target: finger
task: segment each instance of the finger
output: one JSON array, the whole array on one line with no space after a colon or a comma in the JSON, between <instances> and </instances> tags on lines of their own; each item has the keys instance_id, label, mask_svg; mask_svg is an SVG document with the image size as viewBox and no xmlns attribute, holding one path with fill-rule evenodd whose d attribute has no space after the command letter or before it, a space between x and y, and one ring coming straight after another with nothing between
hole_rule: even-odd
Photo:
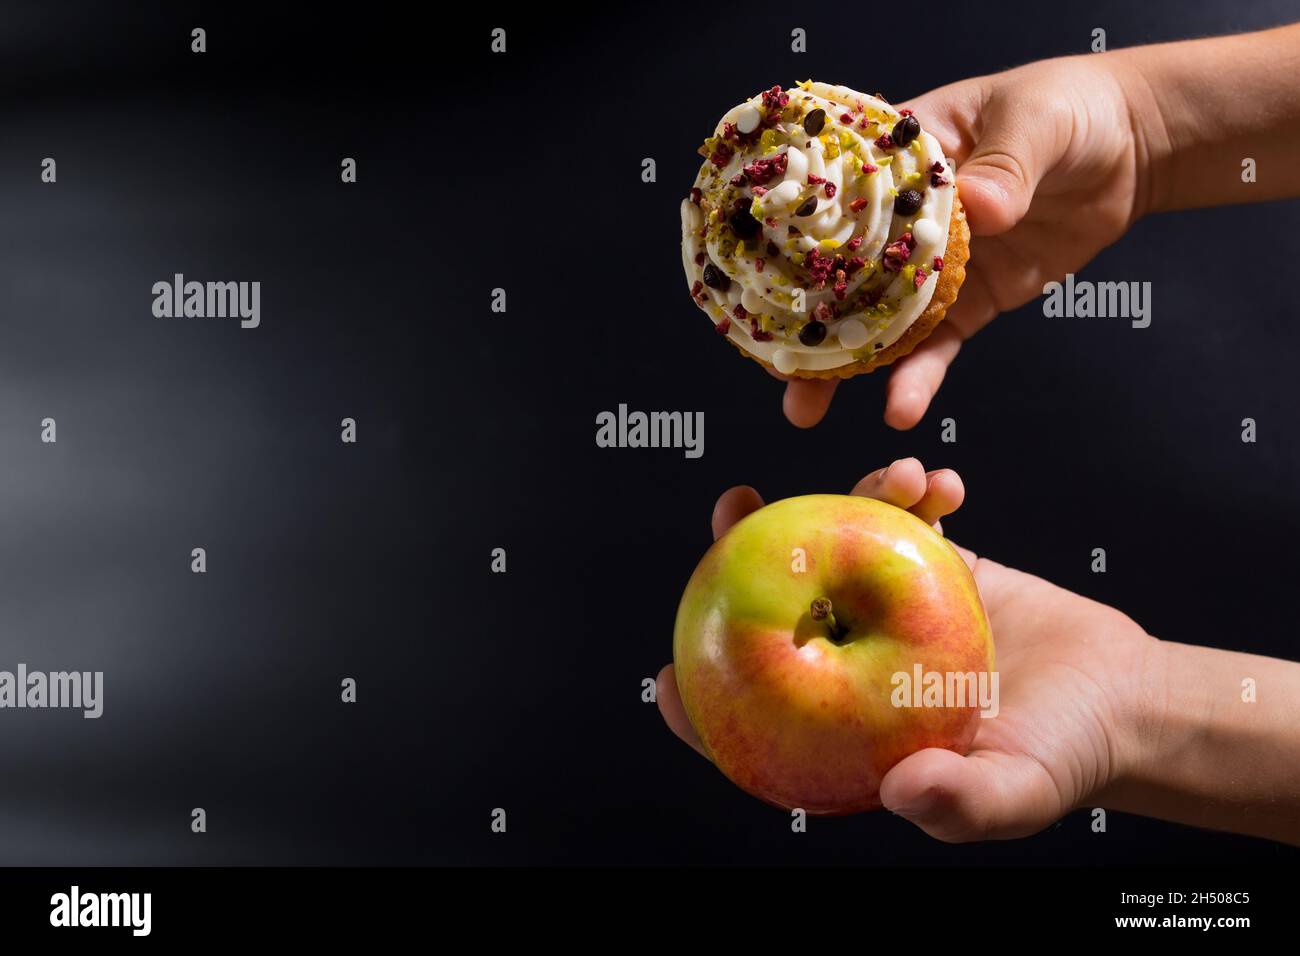
<instances>
[{"instance_id":1,"label":"finger","mask_svg":"<svg viewBox=\"0 0 1300 956\"><path fill-rule=\"evenodd\" d=\"M669 728L681 739L707 758L707 754L687 715L676 684L674 665L669 663L659 673L656 683L656 698L661 713Z\"/></svg>"},{"instance_id":2,"label":"finger","mask_svg":"<svg viewBox=\"0 0 1300 956\"><path fill-rule=\"evenodd\" d=\"M797 427L806 428L814 426L824 417L840 380L790 379L787 384L783 400L783 410L788 420Z\"/></svg>"},{"instance_id":3,"label":"finger","mask_svg":"<svg viewBox=\"0 0 1300 956\"><path fill-rule=\"evenodd\" d=\"M974 236L1000 235L1014 227L1027 213L1041 178L1057 164L1070 137L1071 118L1066 107L1039 95L992 94L979 112L977 141L957 172L957 189Z\"/></svg>"},{"instance_id":4,"label":"finger","mask_svg":"<svg viewBox=\"0 0 1300 956\"><path fill-rule=\"evenodd\" d=\"M1040 179L1058 163L1071 134L1070 113L1050 96L1050 86L1041 85L1009 95L1006 84L987 78L973 78L940 88L908 102L924 129L933 133L958 167L957 188L974 236L999 235L1014 227L1026 214Z\"/></svg>"},{"instance_id":5,"label":"finger","mask_svg":"<svg viewBox=\"0 0 1300 956\"><path fill-rule=\"evenodd\" d=\"M906 430L915 426L923 416L944 378L948 367L961 348L962 338L954 326L944 321L911 353L895 363L886 388L885 422L895 429Z\"/></svg>"},{"instance_id":6,"label":"finger","mask_svg":"<svg viewBox=\"0 0 1300 956\"><path fill-rule=\"evenodd\" d=\"M908 820L936 839L952 843L1022 837L1038 832L1059 817L1063 811L1055 783L1041 764L1027 756L1015 756L984 751L963 757L949 750L929 748L910 755L889 771L881 782L880 797L885 807Z\"/></svg>"},{"instance_id":7,"label":"finger","mask_svg":"<svg viewBox=\"0 0 1300 956\"><path fill-rule=\"evenodd\" d=\"M926 488L920 500L908 510L928 524L937 525L940 519L956 511L964 501L964 484L958 474L950 469L939 469L926 474Z\"/></svg>"},{"instance_id":8,"label":"finger","mask_svg":"<svg viewBox=\"0 0 1300 956\"><path fill-rule=\"evenodd\" d=\"M867 475L855 485L850 494L877 499L904 509L909 509L923 498L927 485L925 470L917 458L905 458L897 460L887 467Z\"/></svg>"},{"instance_id":9,"label":"finger","mask_svg":"<svg viewBox=\"0 0 1300 956\"><path fill-rule=\"evenodd\" d=\"M972 121L979 113L980 107L986 95L986 87L981 77L959 81L933 90L898 105L899 109L910 108L924 129L936 136L947 155L959 165L964 162L973 147Z\"/></svg>"},{"instance_id":10,"label":"finger","mask_svg":"<svg viewBox=\"0 0 1300 956\"><path fill-rule=\"evenodd\" d=\"M736 486L723 493L715 504L711 521L714 540L720 537L734 524L749 514L763 507L764 502L756 490L748 486Z\"/></svg>"}]
</instances>

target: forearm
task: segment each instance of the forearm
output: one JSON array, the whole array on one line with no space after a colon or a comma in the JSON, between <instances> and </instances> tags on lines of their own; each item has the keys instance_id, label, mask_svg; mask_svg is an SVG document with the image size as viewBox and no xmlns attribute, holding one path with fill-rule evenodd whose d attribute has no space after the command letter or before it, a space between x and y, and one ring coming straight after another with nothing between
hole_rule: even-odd
<instances>
[{"instance_id":1,"label":"forearm","mask_svg":"<svg viewBox=\"0 0 1300 956\"><path fill-rule=\"evenodd\" d=\"M1300 845L1300 663L1162 641L1152 697L1141 704L1135 729L1137 761L1099 795L1103 806L1187 824L1259 836Z\"/></svg>"},{"instance_id":2,"label":"forearm","mask_svg":"<svg viewBox=\"0 0 1300 956\"><path fill-rule=\"evenodd\" d=\"M1300 48L1300 24L1261 32L1131 48L1106 54L1129 99L1138 163L1145 180L1144 212L1280 199L1300 194ZM1254 181L1243 180L1244 160L1254 160Z\"/></svg>"}]
</instances>

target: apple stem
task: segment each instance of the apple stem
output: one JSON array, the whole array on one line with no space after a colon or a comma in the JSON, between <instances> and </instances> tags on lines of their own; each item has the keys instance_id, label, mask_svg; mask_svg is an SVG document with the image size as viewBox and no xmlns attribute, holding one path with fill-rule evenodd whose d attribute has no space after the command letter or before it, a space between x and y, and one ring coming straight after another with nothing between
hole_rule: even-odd
<instances>
[{"instance_id":1,"label":"apple stem","mask_svg":"<svg viewBox=\"0 0 1300 956\"><path fill-rule=\"evenodd\" d=\"M843 632L835 618L831 601L823 596L813 600L810 607L810 615L814 621L826 623L831 639L837 641L842 637Z\"/></svg>"}]
</instances>

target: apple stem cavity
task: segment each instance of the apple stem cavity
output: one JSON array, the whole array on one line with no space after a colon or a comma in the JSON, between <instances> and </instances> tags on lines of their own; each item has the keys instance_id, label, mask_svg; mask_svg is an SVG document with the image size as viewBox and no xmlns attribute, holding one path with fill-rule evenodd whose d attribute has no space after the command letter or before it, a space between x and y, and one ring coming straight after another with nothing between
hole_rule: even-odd
<instances>
[{"instance_id":1,"label":"apple stem cavity","mask_svg":"<svg viewBox=\"0 0 1300 956\"><path fill-rule=\"evenodd\" d=\"M843 637L847 630L839 625L833 612L832 602L828 598L820 597L811 601L810 614L812 620L825 624L832 641L839 642Z\"/></svg>"}]
</instances>

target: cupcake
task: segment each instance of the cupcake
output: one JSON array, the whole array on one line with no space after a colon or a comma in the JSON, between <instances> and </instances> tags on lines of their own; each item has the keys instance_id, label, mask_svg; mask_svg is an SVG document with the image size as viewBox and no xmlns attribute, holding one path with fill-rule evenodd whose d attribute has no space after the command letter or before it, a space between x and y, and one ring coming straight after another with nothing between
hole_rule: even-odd
<instances>
[{"instance_id":1,"label":"cupcake","mask_svg":"<svg viewBox=\"0 0 1300 956\"><path fill-rule=\"evenodd\" d=\"M789 92L776 86L729 110L699 151L705 160L681 211L683 262L692 298L712 320L716 329L743 353L781 374L802 378L845 378L873 370L909 353L944 317L964 278L970 234L956 193L954 165L910 110L896 111L884 99L808 80Z\"/></svg>"}]
</instances>

